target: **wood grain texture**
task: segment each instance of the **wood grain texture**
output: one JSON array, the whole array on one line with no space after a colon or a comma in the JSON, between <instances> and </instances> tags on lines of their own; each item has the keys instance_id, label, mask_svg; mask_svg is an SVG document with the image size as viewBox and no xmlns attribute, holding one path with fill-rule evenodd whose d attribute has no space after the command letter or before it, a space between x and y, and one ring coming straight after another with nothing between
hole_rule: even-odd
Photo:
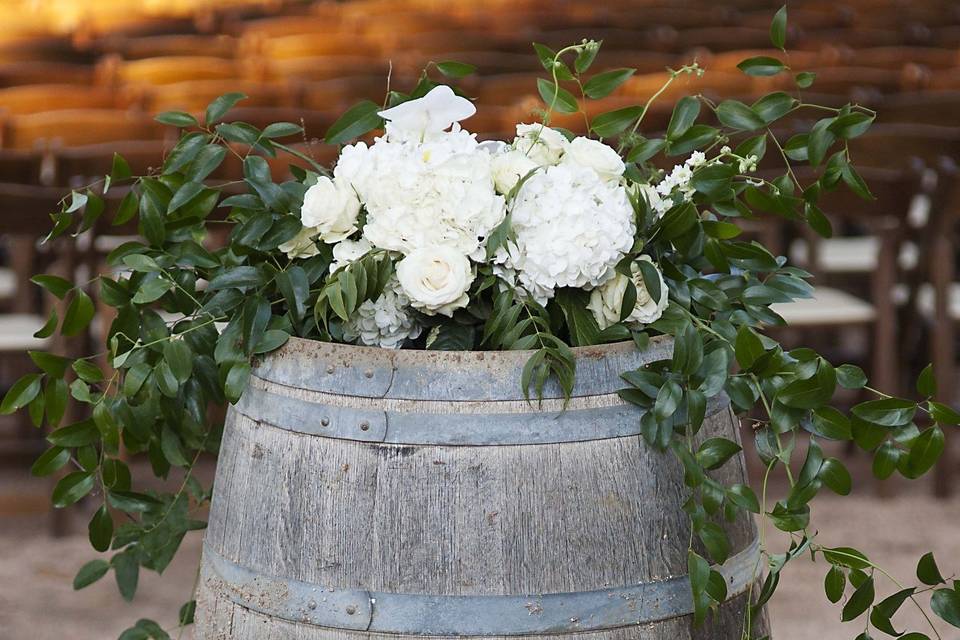
<instances>
[{"instance_id":1,"label":"wood grain texture","mask_svg":"<svg viewBox=\"0 0 960 640\"><path fill-rule=\"evenodd\" d=\"M530 594L594 591L685 575L688 523L681 507L687 496L680 467L671 454L652 451L638 435L576 442L501 446L398 445L329 438L280 429L231 410L222 446L206 545L227 560L259 573L338 589L455 596ZM402 636L338 630L272 618L235 604L205 561L197 614L197 639L395 640ZM722 605L717 621L694 632L688 616L646 626L559 635L525 636L539 640L575 637L587 640L667 639L740 640L742 596ZM698 438L721 436L738 439L736 418L725 407L708 416ZM748 547L756 535L752 519L742 516L726 526L735 553ZM714 474L724 484L745 481L744 461L737 458ZM615 375L611 368L593 363L593 370Z\"/></svg>"}]
</instances>

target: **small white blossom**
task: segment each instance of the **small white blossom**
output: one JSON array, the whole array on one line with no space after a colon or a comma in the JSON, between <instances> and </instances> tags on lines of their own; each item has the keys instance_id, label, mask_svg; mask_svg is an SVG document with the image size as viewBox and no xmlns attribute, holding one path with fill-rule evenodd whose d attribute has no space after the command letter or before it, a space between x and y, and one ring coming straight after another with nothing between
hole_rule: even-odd
<instances>
[{"instance_id":1,"label":"small white blossom","mask_svg":"<svg viewBox=\"0 0 960 640\"><path fill-rule=\"evenodd\" d=\"M694 151L691 155L685 162L686 165L693 168L696 168L706 163L706 156L704 152L700 151Z\"/></svg>"},{"instance_id":2,"label":"small white blossom","mask_svg":"<svg viewBox=\"0 0 960 640\"><path fill-rule=\"evenodd\" d=\"M654 300L645 283L639 266L636 262L631 265L631 279L620 273L592 291L588 307L596 319L600 328L604 329L620 321L622 313L623 300L629 281L633 282L636 292L636 301L633 309L623 321L629 325L643 325L651 323L660 318L669 302L667 286L659 269L656 270L660 280L660 297ZM648 255L640 255L638 260L654 263Z\"/></svg>"},{"instance_id":3,"label":"small white blossom","mask_svg":"<svg viewBox=\"0 0 960 640\"><path fill-rule=\"evenodd\" d=\"M391 349L401 348L406 341L417 338L422 331L422 327L416 320L409 308L409 300L401 289L395 275L385 286L383 293L374 301L368 300L362 303L343 326L343 337L349 341L356 341L365 345Z\"/></svg>"},{"instance_id":4,"label":"small white blossom","mask_svg":"<svg viewBox=\"0 0 960 640\"><path fill-rule=\"evenodd\" d=\"M558 164L569 146L569 142L560 132L540 124L521 124L516 125L516 137L513 142L513 147L523 153L539 166L550 166Z\"/></svg>"},{"instance_id":5,"label":"small white blossom","mask_svg":"<svg viewBox=\"0 0 960 640\"><path fill-rule=\"evenodd\" d=\"M320 252L317 246L316 239L320 232L318 228L304 226L293 238L279 245L278 249L285 254L291 259L304 259L316 256Z\"/></svg>"},{"instance_id":6,"label":"small white blossom","mask_svg":"<svg viewBox=\"0 0 960 640\"><path fill-rule=\"evenodd\" d=\"M301 222L307 227L316 228L322 240L327 243L336 243L346 238L357 230L356 224L361 206L356 194L350 184L341 178L332 179L321 175L316 183L306 190L301 211Z\"/></svg>"},{"instance_id":7,"label":"small white blossom","mask_svg":"<svg viewBox=\"0 0 960 640\"><path fill-rule=\"evenodd\" d=\"M388 121L386 132L388 139L400 141L406 140L421 141L437 136L454 124L470 117L476 113L476 107L468 100L455 94L451 88L445 85L438 85L421 98L407 101L377 114Z\"/></svg>"},{"instance_id":8,"label":"small white blossom","mask_svg":"<svg viewBox=\"0 0 960 640\"><path fill-rule=\"evenodd\" d=\"M344 240L333 246L333 261L330 266L330 272L332 273L352 263L361 258L372 249L372 245L364 237L357 240Z\"/></svg>"}]
</instances>

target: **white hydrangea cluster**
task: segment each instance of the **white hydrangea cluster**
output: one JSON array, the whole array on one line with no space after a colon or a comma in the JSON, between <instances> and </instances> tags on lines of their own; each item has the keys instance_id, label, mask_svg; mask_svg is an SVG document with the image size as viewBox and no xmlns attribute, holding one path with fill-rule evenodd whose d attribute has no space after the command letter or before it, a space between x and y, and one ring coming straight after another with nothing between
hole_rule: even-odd
<instances>
[{"instance_id":1,"label":"white hydrangea cluster","mask_svg":"<svg viewBox=\"0 0 960 640\"><path fill-rule=\"evenodd\" d=\"M410 309L410 301L400 286L395 275L388 282L382 294L374 301L368 300L362 303L343 327L343 337L350 341L358 341L365 345L393 349L400 348L406 341L417 338L422 331L422 326L417 322Z\"/></svg>"},{"instance_id":2,"label":"white hydrangea cluster","mask_svg":"<svg viewBox=\"0 0 960 640\"><path fill-rule=\"evenodd\" d=\"M454 247L464 255L479 259L483 254L483 241L505 215L504 198L495 192L490 154L480 149L475 136L454 125L453 131L431 136L422 141L394 134L378 139L371 147L361 142L345 148L334 170L334 178L345 180L353 186L368 214L362 234L376 247L407 254L419 248L442 245Z\"/></svg>"},{"instance_id":3,"label":"white hydrangea cluster","mask_svg":"<svg viewBox=\"0 0 960 640\"><path fill-rule=\"evenodd\" d=\"M594 288L612 277L615 265L632 247L635 228L633 210L624 187L617 183L606 180L593 169L570 162L562 162L533 175L522 187L511 204L511 217L514 239L498 251L497 262L501 264L505 275L514 275L518 285L541 303L552 297L557 287Z\"/></svg>"}]
</instances>

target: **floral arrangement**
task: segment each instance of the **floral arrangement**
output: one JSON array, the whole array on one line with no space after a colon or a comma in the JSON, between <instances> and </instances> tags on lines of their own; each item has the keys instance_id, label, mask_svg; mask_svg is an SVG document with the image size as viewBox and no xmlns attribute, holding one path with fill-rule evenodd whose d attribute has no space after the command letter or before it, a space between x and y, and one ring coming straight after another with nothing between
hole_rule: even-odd
<instances>
[{"instance_id":1,"label":"floral arrangement","mask_svg":"<svg viewBox=\"0 0 960 640\"><path fill-rule=\"evenodd\" d=\"M133 598L140 568L162 572L187 532L205 526L195 515L211 496L193 474L201 454L216 451L222 425L208 414L208 405L237 401L249 376L251 358L281 346L290 335L379 347L451 350L526 349L532 353L519 383L532 401L550 378L570 393L576 376L572 347L632 339L642 349L652 334L674 338L673 357L638 371L625 371L622 398L646 410L638 413L646 443L678 457L686 472L691 530L689 565L698 625L727 594L712 563L724 563L731 545L713 517L743 510L760 515L763 558L744 623L744 639L754 638L751 616L773 595L785 565L803 555L826 562L825 596L842 606L842 620L860 620L863 640L874 630L912 640L929 637L920 631L901 635L891 621L901 606L927 595L934 614L960 628L960 582L947 583L930 553L919 560L918 587L903 587L879 601L876 585L892 576L855 548L822 546L809 526L811 501L823 487L847 495L853 481L841 461L824 456L819 440L848 440L873 455L875 475L917 478L931 469L945 446L942 425L960 424L958 412L934 400L936 382L929 366L918 379L919 402L870 389L860 368L834 365L810 349L786 350L763 331L783 322L770 305L810 295L809 275L754 241L742 241L739 222L765 212L804 222L826 235L831 227L817 205L822 194L841 187L872 197L852 163L846 141L866 132L876 114L856 104L837 109L813 105L781 90L749 104L690 95L678 101L663 137L642 136L644 117L666 88L680 77L704 73L696 62L676 70L647 102L588 117L584 102L605 97L630 78L633 69L590 72L601 44L588 40L556 51L535 45L547 76L537 83L545 106L538 121L517 124L513 140L480 142L468 130L474 104L429 74L456 80L473 69L455 61L432 64L409 95L390 90L383 105L364 100L328 130L326 143L344 145L332 171L280 140L303 133L291 122L257 127L223 119L242 94L228 94L211 103L201 120L181 111L161 114L157 119L184 131L157 173L134 177L120 155L104 181L65 197L49 238L90 229L104 212L108 190L125 184L113 223L136 223L144 241L123 244L107 257L115 270L81 286L49 274L33 280L63 302L62 322L55 311L38 335L78 336L95 316L89 287L117 314L107 332L105 361L31 352L40 371L19 379L1 404L3 414L25 407L37 425L48 424L50 448L35 462L34 475L63 474L52 493L55 507L66 507L91 494L101 505L88 525L92 546L114 555L85 564L73 583L80 589L113 571L123 597ZM766 470L759 495L746 485L723 486L709 474L741 451L737 443L717 437L693 446L709 398L725 392L739 413L752 412L757 451ZM136 491L120 447L147 455L155 475L166 478L174 469L182 478L175 492ZM793 71L779 58L761 55L738 65L749 75L790 77L799 89L811 86L815 73ZM802 110L813 118L808 130L782 142L776 135L777 122ZM282 153L298 158L293 180L276 184L267 159ZM838 385L875 396L845 412L830 405ZM233 183L212 178L229 153L243 162L244 179ZM161 625L141 619L122 638L169 638ZM550 125L556 114L583 114L587 137ZM766 542L767 523L791 534L790 547L777 554ZM779 470L790 484L788 496L771 504L766 483ZM771 180L756 173L757 164L768 152L781 160L782 174ZM89 417L61 426L69 398L89 408ZM203 244L214 225L229 225L229 242L218 249ZM771 23L771 42L784 49L786 8ZM808 164L816 177L802 185L792 165ZM180 626L192 621L192 600L179 613Z\"/></svg>"}]
</instances>

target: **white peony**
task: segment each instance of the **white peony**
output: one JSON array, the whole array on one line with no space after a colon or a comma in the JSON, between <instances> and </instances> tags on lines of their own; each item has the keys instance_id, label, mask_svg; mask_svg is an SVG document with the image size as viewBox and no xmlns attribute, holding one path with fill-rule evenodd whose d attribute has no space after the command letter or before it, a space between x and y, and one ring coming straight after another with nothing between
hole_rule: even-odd
<instances>
[{"instance_id":1,"label":"white peony","mask_svg":"<svg viewBox=\"0 0 960 640\"><path fill-rule=\"evenodd\" d=\"M627 324L642 325L652 323L661 317L668 303L668 289L661 272L657 269L660 280L660 299L653 299L645 284L640 268L635 262L631 266L632 277L628 280L625 275L618 273L610 280L592 290L588 307L595 317L600 328L604 329L620 321L624 296L629 280L634 283L636 291L636 302L632 311L624 320ZM651 257L642 254L638 259L652 263Z\"/></svg>"},{"instance_id":2,"label":"white peony","mask_svg":"<svg viewBox=\"0 0 960 640\"><path fill-rule=\"evenodd\" d=\"M493 157L492 170L495 187L498 193L506 195L513 189L520 179L540 166L519 150L508 148L507 150Z\"/></svg>"},{"instance_id":3,"label":"white peony","mask_svg":"<svg viewBox=\"0 0 960 640\"><path fill-rule=\"evenodd\" d=\"M492 170L493 155L480 148L474 136L455 127L454 131L444 133L424 141L396 141L381 137L370 147L360 143L345 148L334 170L335 177L350 182L368 212L363 234L375 247L407 254L420 247L443 244L453 247L460 253L479 260L484 256L483 240L501 221L505 214L504 198L495 192Z\"/></svg>"},{"instance_id":4,"label":"white peony","mask_svg":"<svg viewBox=\"0 0 960 640\"><path fill-rule=\"evenodd\" d=\"M571 141L562 159L562 163L572 163L595 170L605 181L618 181L622 176L626 167L619 154L613 149L602 142L585 137L578 137Z\"/></svg>"},{"instance_id":5,"label":"white peony","mask_svg":"<svg viewBox=\"0 0 960 640\"><path fill-rule=\"evenodd\" d=\"M360 203L351 185L343 179L331 179L321 175L316 183L307 189L301 210L301 222L307 227L317 228L321 239L327 243L336 243L346 238L357 230L356 224L360 209Z\"/></svg>"},{"instance_id":6,"label":"white peony","mask_svg":"<svg viewBox=\"0 0 960 640\"><path fill-rule=\"evenodd\" d=\"M541 166L549 166L556 165L569 147L569 142L560 132L540 124L516 124L516 136L512 146L523 153L534 162Z\"/></svg>"},{"instance_id":7,"label":"white peony","mask_svg":"<svg viewBox=\"0 0 960 640\"><path fill-rule=\"evenodd\" d=\"M372 245L364 237L357 240L344 240L333 246L333 261L330 267L330 273L335 272L341 268L346 266L361 258L372 249Z\"/></svg>"},{"instance_id":8,"label":"white peony","mask_svg":"<svg viewBox=\"0 0 960 640\"><path fill-rule=\"evenodd\" d=\"M391 349L401 348L407 340L418 338L423 329L409 309L409 301L399 286L396 276L392 276L382 294L374 301L368 300L362 303L343 326L343 337L348 341L356 341L365 345Z\"/></svg>"},{"instance_id":9,"label":"white peony","mask_svg":"<svg viewBox=\"0 0 960 640\"><path fill-rule=\"evenodd\" d=\"M430 247L421 247L410 253L397 264L396 273L403 291L409 299L412 306L429 315L442 314L450 317L454 310L466 306L469 301L467 291L474 278L469 260L455 249L448 246L439 245Z\"/></svg>"},{"instance_id":10,"label":"white peony","mask_svg":"<svg viewBox=\"0 0 960 640\"><path fill-rule=\"evenodd\" d=\"M313 257L319 254L319 249L316 243L316 239L320 232L318 228L303 226L296 236L278 246L279 250L286 254L289 259L304 259Z\"/></svg>"},{"instance_id":11,"label":"white peony","mask_svg":"<svg viewBox=\"0 0 960 640\"><path fill-rule=\"evenodd\" d=\"M476 113L476 107L468 100L455 94L451 88L443 84L434 88L421 98L410 100L378 113L383 118L387 121L386 134L388 139L395 140L423 141L441 134L455 123L470 117Z\"/></svg>"},{"instance_id":12,"label":"white peony","mask_svg":"<svg viewBox=\"0 0 960 640\"><path fill-rule=\"evenodd\" d=\"M595 171L573 164L561 164L537 173L524 184L511 204L513 239L497 252L496 261L501 265L500 272L506 274L515 273L517 283L539 302L546 302L558 287L593 288L613 277L615 266L633 245L635 229L633 210L624 187L603 181Z\"/></svg>"}]
</instances>

